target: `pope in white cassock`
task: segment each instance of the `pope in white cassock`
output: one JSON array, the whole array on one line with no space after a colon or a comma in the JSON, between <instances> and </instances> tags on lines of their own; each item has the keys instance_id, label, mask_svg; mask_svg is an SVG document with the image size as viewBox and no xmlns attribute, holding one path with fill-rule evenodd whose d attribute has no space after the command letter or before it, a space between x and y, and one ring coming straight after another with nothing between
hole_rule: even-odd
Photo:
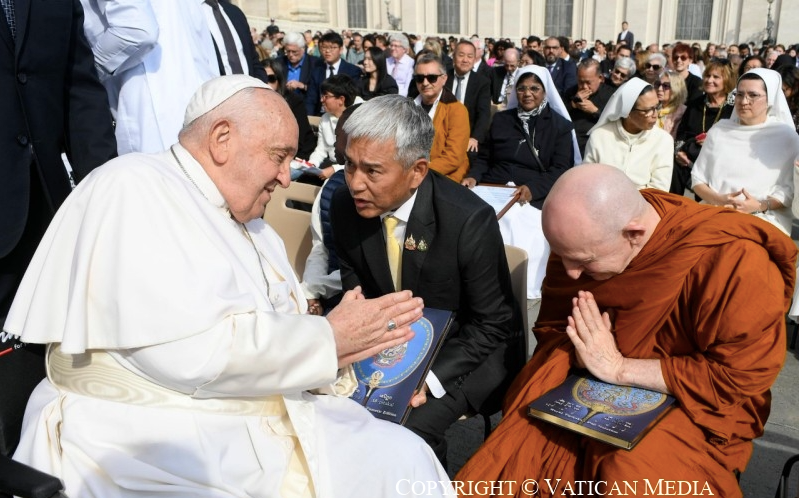
<instances>
[{"instance_id":1,"label":"pope in white cassock","mask_svg":"<svg viewBox=\"0 0 800 498\"><path fill-rule=\"evenodd\" d=\"M356 387L350 363L411 338L409 324L421 316L422 301L406 291L367 301L356 288L325 318L306 314L306 301L277 234L260 218L274 188L289 186L289 165L297 146L298 127L284 99L256 79L238 74L210 80L197 91L187 108L179 143L159 155L127 154L97 169L70 195L51 224L25 276L4 328L29 343L48 343L48 376L35 390L27 407L21 443L14 458L60 477L72 497L363 497L396 496L402 483L442 481L431 496L454 495L447 476L426 443L406 429L377 419L346 396Z\"/></svg>"}]
</instances>

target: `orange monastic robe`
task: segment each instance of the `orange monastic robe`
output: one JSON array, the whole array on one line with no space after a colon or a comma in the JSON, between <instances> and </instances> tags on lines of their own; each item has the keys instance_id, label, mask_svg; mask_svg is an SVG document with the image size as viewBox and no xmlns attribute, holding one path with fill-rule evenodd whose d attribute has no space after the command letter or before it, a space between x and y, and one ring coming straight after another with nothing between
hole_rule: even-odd
<instances>
[{"instance_id":1,"label":"orange monastic robe","mask_svg":"<svg viewBox=\"0 0 800 498\"><path fill-rule=\"evenodd\" d=\"M770 410L770 388L782 367L785 351L785 315L793 290L797 250L791 239L766 222L755 217L720 208L697 205L693 200L649 189L641 192L662 218L650 240L623 273L603 282L584 277L571 281L557 256L551 257L543 287L542 309L535 331L538 341L536 352L509 390L502 422L455 478L461 481L514 481L510 489L506 483L501 496L527 496L534 488L521 489L524 479L535 480L541 496L562 496L565 491L579 492L610 493L615 482L621 493L635 494L626 486L637 486L636 494L643 495L664 478L661 489L669 491L670 481L697 481L696 492L728 497L742 496L734 472L744 470L752 451L752 439L761 436ZM562 382L575 362L574 348L564 332L572 301L579 289L592 291L600 309L613 311L614 333L620 351L625 357L661 360L662 373L680 408L672 411L631 451L621 450L526 416L528 403ZM461 496L467 496L468 486L463 486Z\"/></svg>"}]
</instances>

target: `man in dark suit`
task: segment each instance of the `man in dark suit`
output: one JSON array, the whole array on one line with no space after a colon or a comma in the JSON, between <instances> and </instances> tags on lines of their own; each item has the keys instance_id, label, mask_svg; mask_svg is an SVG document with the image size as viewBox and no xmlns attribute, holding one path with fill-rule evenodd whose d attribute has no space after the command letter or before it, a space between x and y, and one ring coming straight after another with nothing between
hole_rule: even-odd
<instances>
[{"instance_id":1,"label":"man in dark suit","mask_svg":"<svg viewBox=\"0 0 800 498\"><path fill-rule=\"evenodd\" d=\"M634 37L633 33L628 30L628 25L627 21L623 21L621 26L622 30L618 35L617 42L624 42L632 51L634 47Z\"/></svg>"},{"instance_id":2,"label":"man in dark suit","mask_svg":"<svg viewBox=\"0 0 800 498\"><path fill-rule=\"evenodd\" d=\"M596 125L602 112L615 90L610 85L606 84L598 61L590 58L582 61L578 64L577 75L577 86L567 91L564 103L570 115L575 131L581 156L583 156L590 129Z\"/></svg>"},{"instance_id":3,"label":"man in dark suit","mask_svg":"<svg viewBox=\"0 0 800 498\"><path fill-rule=\"evenodd\" d=\"M550 37L545 40L544 51L546 66L551 75L553 82L559 93L563 98L567 90L575 86L577 81L576 74L576 66L572 61L563 59L563 50L559 39L555 37Z\"/></svg>"},{"instance_id":4,"label":"man in dark suit","mask_svg":"<svg viewBox=\"0 0 800 498\"><path fill-rule=\"evenodd\" d=\"M456 44L453 58L455 67L449 73L444 87L449 91L461 102L465 105L469 113L470 129L470 138L468 148L468 155L471 164L474 156L478 151L479 144L484 141L491 119L491 82L481 74L472 71L476 54L474 45L470 41L462 40Z\"/></svg>"},{"instance_id":5,"label":"man in dark suit","mask_svg":"<svg viewBox=\"0 0 800 498\"><path fill-rule=\"evenodd\" d=\"M412 411L406 426L426 440L444 463L446 456L445 430L462 415L486 408L504 391L504 381L513 377L522 362L523 350L519 310L515 306L503 242L493 209L462 186L428 169L428 158L434 134L432 123L426 112L405 97L391 95L371 99L354 112L343 128L348 138L345 172L348 188L340 188L334 196L330 213L344 291L360 286L366 298L380 296L404 288L423 298L426 307L455 311L455 323L433 365L424 388L412 398Z\"/></svg>"},{"instance_id":6,"label":"man in dark suit","mask_svg":"<svg viewBox=\"0 0 800 498\"><path fill-rule=\"evenodd\" d=\"M288 32L284 38L284 55L279 60L283 65L286 76L286 89L293 91L304 98L308 104L307 94L311 83L311 78L317 66L322 64L321 59L306 53L306 43L303 34L299 32ZM307 115L313 115L313 106L310 112L307 105Z\"/></svg>"},{"instance_id":7,"label":"man in dark suit","mask_svg":"<svg viewBox=\"0 0 800 498\"><path fill-rule=\"evenodd\" d=\"M231 22L241 42L244 58L247 63L247 67L243 69L242 74L246 73L267 83L267 75L262 64L261 64L252 39L251 32L246 16L240 8L234 5L228 0L219 0L219 4L225 14ZM223 70L224 65L222 59L225 54L225 49L221 51L219 42L215 39L215 44L217 59L221 69L220 74L230 74Z\"/></svg>"},{"instance_id":8,"label":"man in dark suit","mask_svg":"<svg viewBox=\"0 0 800 498\"><path fill-rule=\"evenodd\" d=\"M348 75L356 86L361 76L361 69L341 58L343 45L343 39L338 33L330 31L326 33L320 38L319 47L322 60L312 72L311 78L306 97L306 105L309 115L321 116L321 83L332 75Z\"/></svg>"},{"instance_id":9,"label":"man in dark suit","mask_svg":"<svg viewBox=\"0 0 800 498\"><path fill-rule=\"evenodd\" d=\"M65 150L72 166L72 178L76 182L116 154L116 145L106 92L97 79L93 56L83 33L83 11L78 0L40 3L29 0L3 1L0 16L0 103L0 150L3 160L0 169L0 326L4 322L18 285L49 222L60 205L71 191L71 180L60 154ZM4 380L0 397L0 453L7 454L16 446L27 395L44 374L44 359L27 348L16 348L5 334L0 334L0 377Z\"/></svg>"},{"instance_id":10,"label":"man in dark suit","mask_svg":"<svg viewBox=\"0 0 800 498\"><path fill-rule=\"evenodd\" d=\"M493 78L492 89L492 99L495 104L506 104L510 92L514 84L515 77L519 64L519 52L514 48L509 48L504 51L502 65L495 65L492 69Z\"/></svg>"}]
</instances>

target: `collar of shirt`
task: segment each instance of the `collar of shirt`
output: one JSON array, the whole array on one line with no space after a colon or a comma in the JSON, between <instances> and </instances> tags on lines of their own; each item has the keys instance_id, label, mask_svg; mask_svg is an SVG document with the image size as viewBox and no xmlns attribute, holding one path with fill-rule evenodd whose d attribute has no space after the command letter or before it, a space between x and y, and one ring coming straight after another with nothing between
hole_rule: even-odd
<instances>
[{"instance_id":1,"label":"collar of shirt","mask_svg":"<svg viewBox=\"0 0 800 498\"><path fill-rule=\"evenodd\" d=\"M340 57L336 62L332 64L325 62L325 72L327 77L327 75L329 71L329 69L331 65L334 67L334 74L338 74L339 69L341 61Z\"/></svg>"},{"instance_id":2,"label":"collar of shirt","mask_svg":"<svg viewBox=\"0 0 800 498\"><path fill-rule=\"evenodd\" d=\"M306 58L306 54L304 53L301 58L296 65L292 65L287 59L289 70L290 71L295 71L301 69L302 65L303 65Z\"/></svg>"},{"instance_id":3,"label":"collar of shirt","mask_svg":"<svg viewBox=\"0 0 800 498\"><path fill-rule=\"evenodd\" d=\"M441 96L443 92L441 90L439 94L433 104L428 114L431 119L433 119L435 115ZM415 104L422 107L422 96L418 95L414 100Z\"/></svg>"},{"instance_id":4,"label":"collar of shirt","mask_svg":"<svg viewBox=\"0 0 800 498\"><path fill-rule=\"evenodd\" d=\"M394 231L395 239L403 243L405 236L406 228L416 199L417 191L416 189L411 197L400 206L399 208L392 212L387 212L380 215L380 220L383 227L383 221L386 217L391 215L398 219L398 223ZM384 229L384 238L386 238L385 227Z\"/></svg>"}]
</instances>

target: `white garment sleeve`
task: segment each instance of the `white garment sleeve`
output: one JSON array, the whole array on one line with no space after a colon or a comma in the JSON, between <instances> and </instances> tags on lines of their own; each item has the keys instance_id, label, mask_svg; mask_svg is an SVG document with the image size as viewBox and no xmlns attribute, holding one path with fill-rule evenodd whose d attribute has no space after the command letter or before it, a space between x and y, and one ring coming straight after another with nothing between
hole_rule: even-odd
<instances>
[{"instance_id":1,"label":"white garment sleeve","mask_svg":"<svg viewBox=\"0 0 800 498\"><path fill-rule=\"evenodd\" d=\"M592 136L590 135L586 144L585 149L585 153L583 159L583 163L597 163L598 159L594 149L594 141Z\"/></svg>"},{"instance_id":2,"label":"white garment sleeve","mask_svg":"<svg viewBox=\"0 0 800 498\"><path fill-rule=\"evenodd\" d=\"M328 386L336 381L338 361L333 333L326 319L318 316L269 312L255 312L230 315L206 332L190 337L162 344L127 350L109 351L125 367L162 386L199 398L218 398L244 396L259 396L294 393L309 389Z\"/></svg>"},{"instance_id":3,"label":"white garment sleeve","mask_svg":"<svg viewBox=\"0 0 800 498\"><path fill-rule=\"evenodd\" d=\"M710 181L708 177L708 169L713 158L710 152L715 141L715 135L713 127L707 134L706 138L698 156L691 168L691 187L693 188L698 185L705 184L710 186Z\"/></svg>"},{"instance_id":4,"label":"white garment sleeve","mask_svg":"<svg viewBox=\"0 0 800 498\"><path fill-rule=\"evenodd\" d=\"M156 44L159 36L159 27L149 0L98 0L98 7L103 13L101 17L106 27L92 48L96 64L104 73L111 74L123 71L140 63Z\"/></svg>"},{"instance_id":5,"label":"white garment sleeve","mask_svg":"<svg viewBox=\"0 0 800 498\"><path fill-rule=\"evenodd\" d=\"M307 299L318 299L322 297L330 297L342 291L341 277L339 269L328 274L329 253L324 244L323 239L320 215L320 199L322 191L321 188L312 206L311 219L311 228L312 246L311 251L307 259L305 268L302 278L301 286Z\"/></svg>"},{"instance_id":6,"label":"white garment sleeve","mask_svg":"<svg viewBox=\"0 0 800 498\"><path fill-rule=\"evenodd\" d=\"M672 179L674 143L670 135L662 130L658 130L664 132L658 134L660 142L652 160L652 166L650 180L646 185L647 188L652 188L659 189L669 193Z\"/></svg>"}]
</instances>

